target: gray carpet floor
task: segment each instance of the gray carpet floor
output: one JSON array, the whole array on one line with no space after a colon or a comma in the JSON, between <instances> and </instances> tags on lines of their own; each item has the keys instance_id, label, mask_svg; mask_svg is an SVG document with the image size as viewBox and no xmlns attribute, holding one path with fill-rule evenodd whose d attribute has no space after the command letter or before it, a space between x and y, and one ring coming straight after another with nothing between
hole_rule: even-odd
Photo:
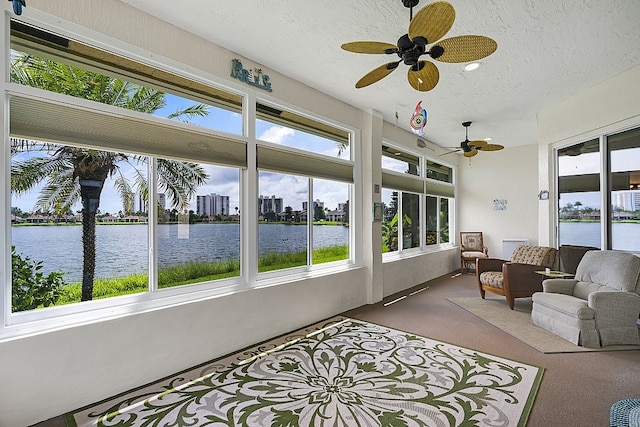
<instances>
[{"instance_id":1,"label":"gray carpet floor","mask_svg":"<svg viewBox=\"0 0 640 427\"><path fill-rule=\"evenodd\" d=\"M563 353L545 354L451 302L448 298L473 297L480 298L475 276L467 274L454 277L447 275L388 298L380 303L366 306L344 313L345 315L403 330L545 368L544 377L530 416L528 427L565 427L608 426L611 405L619 400L627 398L640 398L640 350ZM404 295L408 297L390 305L384 305ZM493 295L486 298L504 300L499 296ZM409 294L424 288L424 290L411 296Z\"/></svg>"},{"instance_id":2,"label":"gray carpet floor","mask_svg":"<svg viewBox=\"0 0 640 427\"><path fill-rule=\"evenodd\" d=\"M528 427L577 427L608 426L611 405L619 400L631 398L640 398L640 350L563 353L545 354L450 301L449 298L480 297L474 275L466 274L457 276L447 275L392 296L379 303L365 306L343 313L343 315L383 325L473 349L545 368L544 376L528 422ZM56 427L65 425L61 416L38 424L39 427ZM392 304L387 304L403 296L407 297ZM492 299L501 300L499 296L487 296Z\"/></svg>"}]
</instances>

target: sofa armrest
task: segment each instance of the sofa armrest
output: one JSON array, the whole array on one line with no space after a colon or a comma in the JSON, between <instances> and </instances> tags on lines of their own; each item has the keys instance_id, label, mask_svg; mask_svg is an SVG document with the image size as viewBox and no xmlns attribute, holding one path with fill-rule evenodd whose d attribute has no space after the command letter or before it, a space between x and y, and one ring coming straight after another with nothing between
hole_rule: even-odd
<instances>
[{"instance_id":1,"label":"sofa armrest","mask_svg":"<svg viewBox=\"0 0 640 427\"><path fill-rule=\"evenodd\" d=\"M546 279L542 282L543 288L544 293L557 293L561 294L572 295L577 281L576 279Z\"/></svg>"},{"instance_id":2,"label":"sofa armrest","mask_svg":"<svg viewBox=\"0 0 640 427\"><path fill-rule=\"evenodd\" d=\"M640 295L632 292L620 291L596 291L588 295L588 304L591 309L595 311L596 315L596 319L601 318L630 319L634 324L640 314Z\"/></svg>"},{"instance_id":3,"label":"sofa armrest","mask_svg":"<svg viewBox=\"0 0 640 427\"><path fill-rule=\"evenodd\" d=\"M482 272L489 271L502 271L502 266L506 261L501 259L493 258L476 258L476 274L479 276Z\"/></svg>"}]
</instances>

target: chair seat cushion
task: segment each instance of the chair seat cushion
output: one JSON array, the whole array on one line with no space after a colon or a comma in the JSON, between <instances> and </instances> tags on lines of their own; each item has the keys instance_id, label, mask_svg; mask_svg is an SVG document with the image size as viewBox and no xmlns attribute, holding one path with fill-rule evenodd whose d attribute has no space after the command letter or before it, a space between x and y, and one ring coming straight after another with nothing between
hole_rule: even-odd
<instances>
[{"instance_id":1,"label":"chair seat cushion","mask_svg":"<svg viewBox=\"0 0 640 427\"><path fill-rule=\"evenodd\" d=\"M503 289L504 285L503 284L503 275L501 271L485 271L480 274L480 283L494 288Z\"/></svg>"},{"instance_id":2,"label":"chair seat cushion","mask_svg":"<svg viewBox=\"0 0 640 427\"><path fill-rule=\"evenodd\" d=\"M569 295L539 292L533 293L533 303L536 304L547 307L556 311L580 320L587 320L594 319L595 312L588 306L588 301Z\"/></svg>"},{"instance_id":3,"label":"chair seat cushion","mask_svg":"<svg viewBox=\"0 0 640 427\"><path fill-rule=\"evenodd\" d=\"M466 258L470 258L487 257L487 256L484 252L470 251L464 251L462 252L461 253L462 257Z\"/></svg>"}]
</instances>

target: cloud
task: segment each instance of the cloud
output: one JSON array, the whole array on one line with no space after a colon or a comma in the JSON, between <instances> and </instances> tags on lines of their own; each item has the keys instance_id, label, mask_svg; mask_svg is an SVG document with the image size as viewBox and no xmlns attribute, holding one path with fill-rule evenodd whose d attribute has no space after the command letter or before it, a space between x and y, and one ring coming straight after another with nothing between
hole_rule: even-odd
<instances>
[{"instance_id":1,"label":"cloud","mask_svg":"<svg viewBox=\"0 0 640 427\"><path fill-rule=\"evenodd\" d=\"M295 135L295 131L291 129L283 127L277 126L271 126L260 135L258 139L274 143L281 144L287 139Z\"/></svg>"}]
</instances>

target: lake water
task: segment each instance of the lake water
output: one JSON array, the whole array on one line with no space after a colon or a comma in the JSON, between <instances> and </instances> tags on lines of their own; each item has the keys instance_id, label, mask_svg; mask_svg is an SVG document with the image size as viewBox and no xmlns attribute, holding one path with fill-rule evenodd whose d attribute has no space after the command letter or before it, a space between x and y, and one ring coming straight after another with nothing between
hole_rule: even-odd
<instances>
[{"instance_id":1,"label":"lake water","mask_svg":"<svg viewBox=\"0 0 640 427\"><path fill-rule=\"evenodd\" d=\"M569 244L602 247L600 236L600 223L594 222L560 222L559 229L560 244ZM632 223L612 223L612 237L613 249L637 252L640 252L640 224Z\"/></svg>"},{"instance_id":2,"label":"lake water","mask_svg":"<svg viewBox=\"0 0 640 427\"><path fill-rule=\"evenodd\" d=\"M186 230L175 224L158 226L158 261L161 266L175 265L188 261L216 261L239 258L240 227L238 223L194 224L188 226L188 239L182 233ZM19 226L12 228L12 242L17 252L34 260L43 261L43 272L64 271L66 281L80 281L82 274L82 226ZM147 225L100 225L96 227L96 271L94 275L98 278L119 277L148 271L148 242ZM307 227L302 225L270 224L259 224L259 257L268 252L298 252L307 248ZM348 226L313 226L314 248L348 244L349 234Z\"/></svg>"}]
</instances>

